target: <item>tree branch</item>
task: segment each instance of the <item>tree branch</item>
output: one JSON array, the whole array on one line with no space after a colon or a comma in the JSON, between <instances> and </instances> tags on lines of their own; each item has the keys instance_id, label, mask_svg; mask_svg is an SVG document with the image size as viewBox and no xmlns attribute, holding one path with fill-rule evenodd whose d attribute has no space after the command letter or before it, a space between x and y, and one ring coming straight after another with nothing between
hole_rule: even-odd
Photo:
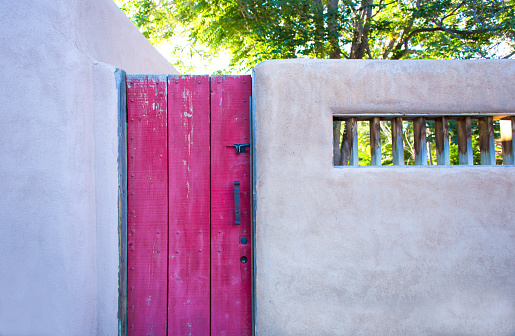
<instances>
[{"instance_id":1,"label":"tree branch","mask_svg":"<svg viewBox=\"0 0 515 336\"><path fill-rule=\"evenodd\" d=\"M513 51L509 54L501 58L505 59L509 59L511 56L515 55L515 50Z\"/></svg>"},{"instance_id":2,"label":"tree branch","mask_svg":"<svg viewBox=\"0 0 515 336\"><path fill-rule=\"evenodd\" d=\"M359 14L354 20L353 26L354 26L353 38L352 40L350 58L353 59L362 59L366 51L366 40L368 37L368 33L371 27L370 18L372 14L372 9L374 0L362 0L362 6L360 7Z\"/></svg>"},{"instance_id":3,"label":"tree branch","mask_svg":"<svg viewBox=\"0 0 515 336\"><path fill-rule=\"evenodd\" d=\"M480 29L470 30L461 30L446 28L442 26L435 23L439 27L427 28L419 28L414 30L403 39L397 46L403 45L405 46L405 50L408 50L407 46L410 39L417 34L426 32L430 32L441 31L451 34L454 38L464 39L465 36L469 36L477 34L480 34L488 32L492 32L497 31L505 27L502 26L497 26ZM400 53L393 58L398 59L403 56L406 52L399 52ZM395 48L398 49L400 50L400 48Z\"/></svg>"},{"instance_id":4,"label":"tree branch","mask_svg":"<svg viewBox=\"0 0 515 336\"><path fill-rule=\"evenodd\" d=\"M370 18L371 19L375 17L377 15L383 10L387 7L397 2L394 1L384 4L383 3L384 0L381 0L379 4L374 6L375 7L379 8L378 9Z\"/></svg>"},{"instance_id":5,"label":"tree branch","mask_svg":"<svg viewBox=\"0 0 515 336\"><path fill-rule=\"evenodd\" d=\"M436 23L439 29L439 30L447 32L452 34L469 36L471 35L497 31L502 29L505 27L503 26L495 26L481 29L469 30L464 30L452 29L444 27L440 24Z\"/></svg>"},{"instance_id":6,"label":"tree branch","mask_svg":"<svg viewBox=\"0 0 515 336\"><path fill-rule=\"evenodd\" d=\"M464 0L459 4L446 15L443 16L441 20L442 23L445 19L446 19L452 16L465 4L466 0Z\"/></svg>"},{"instance_id":7,"label":"tree branch","mask_svg":"<svg viewBox=\"0 0 515 336\"><path fill-rule=\"evenodd\" d=\"M365 49L369 58L371 59L373 58L371 53L367 35L364 36Z\"/></svg>"}]
</instances>

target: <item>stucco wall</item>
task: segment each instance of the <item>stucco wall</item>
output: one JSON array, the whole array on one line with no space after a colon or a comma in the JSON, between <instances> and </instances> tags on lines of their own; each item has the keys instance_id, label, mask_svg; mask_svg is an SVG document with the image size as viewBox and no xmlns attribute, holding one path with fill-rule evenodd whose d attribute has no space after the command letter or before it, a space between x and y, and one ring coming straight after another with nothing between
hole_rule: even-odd
<instances>
[{"instance_id":1,"label":"stucco wall","mask_svg":"<svg viewBox=\"0 0 515 336\"><path fill-rule=\"evenodd\" d=\"M0 256L0 335L115 335L118 331L118 258L117 95L114 71L116 67L135 73L177 73L175 69L150 45L111 0L27 1L6 0L2 2L0 14L0 102L0 159Z\"/></svg>"},{"instance_id":2,"label":"stucco wall","mask_svg":"<svg viewBox=\"0 0 515 336\"><path fill-rule=\"evenodd\" d=\"M478 112L499 113L515 112L515 61L325 61L265 61L256 68L254 80L257 196L256 213L256 328L258 335L515 335L515 167L387 167L333 168L332 163L332 114L444 113L453 114Z\"/></svg>"}]
</instances>

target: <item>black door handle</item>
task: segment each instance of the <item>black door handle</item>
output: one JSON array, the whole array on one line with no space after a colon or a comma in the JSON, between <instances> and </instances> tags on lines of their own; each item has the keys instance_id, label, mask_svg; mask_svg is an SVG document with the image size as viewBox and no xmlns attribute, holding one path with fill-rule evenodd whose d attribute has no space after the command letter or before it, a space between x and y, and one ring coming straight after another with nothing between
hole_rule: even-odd
<instances>
[{"instance_id":1,"label":"black door handle","mask_svg":"<svg viewBox=\"0 0 515 336\"><path fill-rule=\"evenodd\" d=\"M240 198L240 181L234 181L234 192L235 212L235 225L240 225L241 223L241 217Z\"/></svg>"},{"instance_id":2,"label":"black door handle","mask_svg":"<svg viewBox=\"0 0 515 336\"><path fill-rule=\"evenodd\" d=\"M246 153L246 147L250 147L250 144L236 144L232 145L226 145L226 147L234 147L236 150L236 154L239 155L241 153Z\"/></svg>"}]
</instances>

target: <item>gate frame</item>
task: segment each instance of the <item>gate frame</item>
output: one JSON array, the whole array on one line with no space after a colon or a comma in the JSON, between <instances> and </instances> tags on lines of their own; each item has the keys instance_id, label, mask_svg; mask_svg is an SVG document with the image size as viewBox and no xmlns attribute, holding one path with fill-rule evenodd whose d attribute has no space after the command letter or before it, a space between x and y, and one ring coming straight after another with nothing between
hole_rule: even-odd
<instances>
[{"instance_id":1,"label":"gate frame","mask_svg":"<svg viewBox=\"0 0 515 336\"><path fill-rule=\"evenodd\" d=\"M256 188L257 184L256 169L256 143L255 139L256 135L256 129L255 108L256 104L255 97L255 79L254 68L252 71L251 78L252 88L250 102L250 166L251 202L250 210L251 212L251 244L252 264L251 282L252 314L252 335L257 336L256 319L256 314L257 310L255 281L257 269L256 256L256 218L257 196Z\"/></svg>"},{"instance_id":2,"label":"gate frame","mask_svg":"<svg viewBox=\"0 0 515 336\"><path fill-rule=\"evenodd\" d=\"M118 229L119 239L118 243L119 249L118 291L118 336L125 336L127 333L127 228L128 224L127 185L128 178L127 161L127 119L128 113L127 109L126 82L127 75L125 71L117 68L115 72L116 85L118 92L118 187Z\"/></svg>"},{"instance_id":3,"label":"gate frame","mask_svg":"<svg viewBox=\"0 0 515 336\"><path fill-rule=\"evenodd\" d=\"M127 190L128 177L127 162L127 126L128 122L127 97L127 75L125 71L117 68L115 72L115 78L118 95L118 198L119 267L118 274L118 336L127 336L127 235L128 219ZM256 180L255 172L256 168L255 133L255 116L254 79L254 69L251 76L252 91L249 103L250 115L250 171L251 203L250 207L251 215L251 290L252 310L251 327L253 336L256 336L256 314L257 308L256 301L255 278L257 269L256 264L255 244L256 240L255 235L256 229L255 224L256 220L255 213L257 197L256 194ZM167 79L171 76L178 76L167 74ZM209 81L213 77L209 74Z\"/></svg>"}]
</instances>

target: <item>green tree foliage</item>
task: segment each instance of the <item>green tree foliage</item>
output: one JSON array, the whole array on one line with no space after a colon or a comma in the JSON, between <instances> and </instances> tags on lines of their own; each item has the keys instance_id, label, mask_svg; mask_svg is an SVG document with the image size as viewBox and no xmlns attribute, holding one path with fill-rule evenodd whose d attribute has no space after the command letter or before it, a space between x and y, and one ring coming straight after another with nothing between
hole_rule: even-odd
<instances>
[{"instance_id":1,"label":"green tree foliage","mask_svg":"<svg viewBox=\"0 0 515 336\"><path fill-rule=\"evenodd\" d=\"M233 56L227 72L247 71L262 60L308 57L312 58L353 59L428 59L515 58L515 0L262 0L115 0L152 43L181 38L186 42L186 46L176 46L173 52L177 55L186 53L200 55L205 63L222 51L229 51ZM334 150L340 164L346 164L349 154L343 127L338 123L334 126L333 137L339 142L340 151ZM369 132L360 121L359 157L362 164L370 164ZM413 142L413 126L409 123L404 126L405 164L414 164ZM391 141L389 137L389 123L382 122L382 164L391 164ZM195 64L189 64L180 57L175 66L185 73L193 71ZM473 125L474 160L479 161L477 126ZM458 157L456 140L450 143L451 161L457 164ZM429 121L427 134L430 147L433 142L434 126ZM456 138L455 124L450 124L450 134L452 139ZM429 148L428 155L435 157L434 146Z\"/></svg>"},{"instance_id":2,"label":"green tree foliage","mask_svg":"<svg viewBox=\"0 0 515 336\"><path fill-rule=\"evenodd\" d=\"M231 51L233 56L231 65L236 68L247 69L266 59L309 57L315 58L380 59L457 58L507 58L515 55L515 0L364 0L358 1L340 0L115 0L120 2L123 9L147 37L155 41L162 41L182 33L189 41L189 46L195 50L204 46L212 54L222 49Z\"/></svg>"}]
</instances>

